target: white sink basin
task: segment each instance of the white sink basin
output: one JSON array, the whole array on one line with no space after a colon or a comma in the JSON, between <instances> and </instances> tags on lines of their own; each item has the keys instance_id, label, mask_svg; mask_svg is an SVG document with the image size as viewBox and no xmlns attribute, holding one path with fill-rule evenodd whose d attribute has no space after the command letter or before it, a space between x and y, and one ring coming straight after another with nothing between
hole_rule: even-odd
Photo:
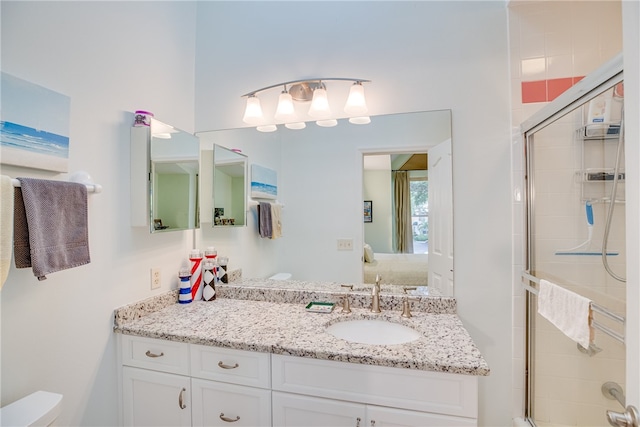
<instances>
[{"instance_id":1,"label":"white sink basin","mask_svg":"<svg viewBox=\"0 0 640 427\"><path fill-rule=\"evenodd\" d=\"M377 345L386 345L401 344L413 341L421 337L420 333L409 327L400 324L382 320L349 320L332 324L326 328L326 332L336 337L352 342Z\"/></svg>"}]
</instances>

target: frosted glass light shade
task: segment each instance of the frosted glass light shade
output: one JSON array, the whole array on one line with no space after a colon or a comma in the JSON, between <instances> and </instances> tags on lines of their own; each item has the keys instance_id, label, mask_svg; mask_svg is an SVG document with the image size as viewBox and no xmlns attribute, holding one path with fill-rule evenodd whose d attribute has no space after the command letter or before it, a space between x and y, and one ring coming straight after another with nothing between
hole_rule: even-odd
<instances>
[{"instance_id":1,"label":"frosted glass light shade","mask_svg":"<svg viewBox=\"0 0 640 427\"><path fill-rule=\"evenodd\" d=\"M344 108L345 112L351 115L364 116L368 111L364 94L364 88L362 84L357 82L351 86L348 98Z\"/></svg>"},{"instance_id":2,"label":"frosted glass light shade","mask_svg":"<svg viewBox=\"0 0 640 427\"><path fill-rule=\"evenodd\" d=\"M325 119L331 116L331 112L328 101L326 89L322 88L318 88L314 90L313 95L312 102L308 112L309 116L318 119Z\"/></svg>"},{"instance_id":3,"label":"frosted glass light shade","mask_svg":"<svg viewBox=\"0 0 640 427\"><path fill-rule=\"evenodd\" d=\"M325 127L333 127L337 125L338 123L336 119L330 119L326 120L320 120L316 121L316 123L318 126Z\"/></svg>"},{"instance_id":4,"label":"frosted glass light shade","mask_svg":"<svg viewBox=\"0 0 640 427\"><path fill-rule=\"evenodd\" d=\"M256 125L262 122L263 116L261 105L259 99L254 95L247 97L247 101L245 111L243 118L243 122L252 125Z\"/></svg>"},{"instance_id":5,"label":"frosted glass light shade","mask_svg":"<svg viewBox=\"0 0 640 427\"><path fill-rule=\"evenodd\" d=\"M277 130L277 126L275 125L264 125L260 126L257 126L256 129L261 132L273 132Z\"/></svg>"},{"instance_id":6,"label":"frosted glass light shade","mask_svg":"<svg viewBox=\"0 0 640 427\"><path fill-rule=\"evenodd\" d=\"M292 123L286 123L285 126L286 128L294 130L304 129L306 127L306 123L304 122L294 122Z\"/></svg>"},{"instance_id":7,"label":"frosted glass light shade","mask_svg":"<svg viewBox=\"0 0 640 427\"><path fill-rule=\"evenodd\" d=\"M349 118L349 122L353 124L369 124L371 121L370 117L366 116L362 116L360 117L355 117Z\"/></svg>"},{"instance_id":8,"label":"frosted glass light shade","mask_svg":"<svg viewBox=\"0 0 640 427\"><path fill-rule=\"evenodd\" d=\"M287 92L283 92L279 95L279 99L276 111L274 117L276 121L286 122L295 120L295 111L293 103L292 96Z\"/></svg>"}]
</instances>

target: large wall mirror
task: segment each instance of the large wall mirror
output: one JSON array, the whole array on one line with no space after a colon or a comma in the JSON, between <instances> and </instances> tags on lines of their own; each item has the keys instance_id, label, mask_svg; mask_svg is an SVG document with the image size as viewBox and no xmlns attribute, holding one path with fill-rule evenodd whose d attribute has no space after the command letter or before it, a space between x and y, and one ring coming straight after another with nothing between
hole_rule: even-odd
<instances>
[{"instance_id":1,"label":"large wall mirror","mask_svg":"<svg viewBox=\"0 0 640 427\"><path fill-rule=\"evenodd\" d=\"M409 231L416 230L415 248L424 248L419 265L396 262L386 263L388 270L383 275L383 283L414 286L428 284L436 295L453 296L453 279L451 153L451 111L441 110L372 116L369 125L352 125L345 119L338 120L338 127L324 128L310 122L305 129L295 131L283 128L271 133L261 133L252 128L202 132L197 134L209 151L215 143L229 148L238 147L254 163L278 170L278 200L284 204L282 215L283 237L271 242L258 238L253 221L248 233L255 235L255 246L269 252L269 262L254 261L249 265L242 265L244 278L266 278L278 272L292 273L292 280L366 283L364 255L365 243L373 247L373 259L382 261L386 255L407 258L412 254L399 252L393 245L394 203L391 196L393 166L389 166L385 185L369 184L364 163L370 156L385 156L389 159L405 159L404 164L414 155L428 159L421 173L428 186L428 198L406 223ZM373 200L372 222L365 222L363 215L364 200ZM420 281L406 279L417 267L422 275ZM373 237L373 227L386 228L386 236ZM352 243L351 249L339 249L338 240ZM378 247L378 237L390 243ZM254 219L255 215L252 209L247 208Z\"/></svg>"}]
</instances>

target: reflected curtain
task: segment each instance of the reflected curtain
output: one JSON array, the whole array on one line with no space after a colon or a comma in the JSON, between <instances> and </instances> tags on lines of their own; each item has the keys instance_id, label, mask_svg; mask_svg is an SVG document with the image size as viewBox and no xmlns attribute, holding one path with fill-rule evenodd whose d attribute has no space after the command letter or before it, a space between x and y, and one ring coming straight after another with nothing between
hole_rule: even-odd
<instances>
[{"instance_id":1,"label":"reflected curtain","mask_svg":"<svg viewBox=\"0 0 640 427\"><path fill-rule=\"evenodd\" d=\"M409 176L407 171L393 171L394 189L394 201L395 225L394 230L397 253L413 253L413 241L410 187L410 183Z\"/></svg>"}]
</instances>

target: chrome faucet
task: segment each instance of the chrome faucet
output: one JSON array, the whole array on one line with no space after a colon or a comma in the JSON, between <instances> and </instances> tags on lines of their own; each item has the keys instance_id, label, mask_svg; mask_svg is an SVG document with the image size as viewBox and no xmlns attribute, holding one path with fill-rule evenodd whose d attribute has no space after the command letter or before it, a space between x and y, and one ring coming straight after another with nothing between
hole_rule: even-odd
<instances>
[{"instance_id":1,"label":"chrome faucet","mask_svg":"<svg viewBox=\"0 0 640 427\"><path fill-rule=\"evenodd\" d=\"M371 311L374 313L379 313L381 312L380 305L380 285L381 277L378 273L378 275L376 275L376 279L372 292L372 302Z\"/></svg>"}]
</instances>

